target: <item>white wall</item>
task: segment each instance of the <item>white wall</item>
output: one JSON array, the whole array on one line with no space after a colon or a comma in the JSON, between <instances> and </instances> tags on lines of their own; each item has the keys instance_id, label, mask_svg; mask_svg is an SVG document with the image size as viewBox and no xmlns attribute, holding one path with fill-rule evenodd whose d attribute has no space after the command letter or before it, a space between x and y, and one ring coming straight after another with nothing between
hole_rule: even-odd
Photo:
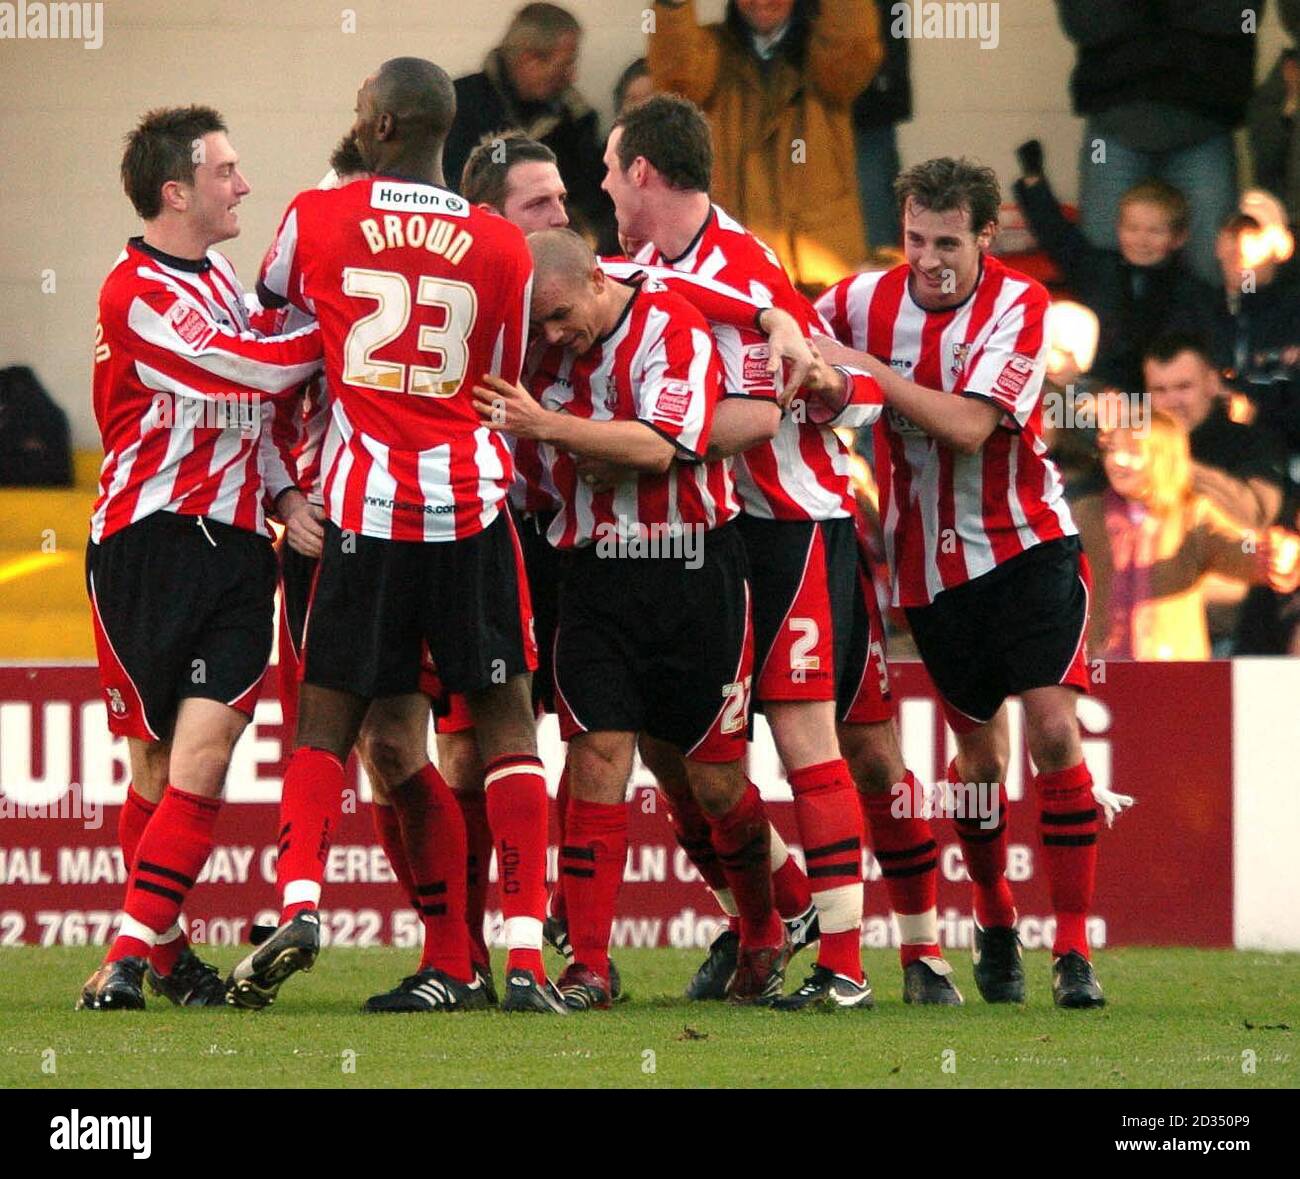
<instances>
[{"instance_id":1,"label":"white wall","mask_svg":"<svg viewBox=\"0 0 1300 1179\"><path fill-rule=\"evenodd\" d=\"M0 224L5 225L0 264L0 364L30 363L71 416L76 446L99 444L90 407L90 349L97 289L126 237L139 230L117 180L122 136L148 107L202 100L225 114L254 191L242 209L243 234L225 247L242 275L250 281L283 207L297 190L319 178L333 143L350 124L356 86L379 61L404 52L432 57L454 74L475 70L517 6L516 0L355 0L348 6L321 0L166 0L107 0L104 45L95 51L67 41L0 41ZM1079 124L1069 113L1067 82L1073 55L1047 0L1001 0L998 49L982 50L975 42L918 41L912 46L916 118L901 133L904 161L961 151L988 161L1008 182L1014 175L1013 146L1033 134L1043 139L1063 197L1072 197ZM579 82L591 101L608 115L612 84L623 67L642 52L643 0L565 0L586 27ZM1264 64L1271 65L1283 40L1271 10L1262 35ZM724 0L700 0L705 19L721 14ZM343 31L346 12L355 13L355 32ZM42 293L42 280L52 270L54 292Z\"/></svg>"}]
</instances>

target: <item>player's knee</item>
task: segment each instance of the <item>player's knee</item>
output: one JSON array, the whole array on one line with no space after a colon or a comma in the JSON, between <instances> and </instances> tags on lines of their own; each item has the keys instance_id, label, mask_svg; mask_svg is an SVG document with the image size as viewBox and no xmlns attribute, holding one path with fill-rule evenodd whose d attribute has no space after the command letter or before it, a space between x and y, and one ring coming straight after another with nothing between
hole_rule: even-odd
<instances>
[{"instance_id":1,"label":"player's knee","mask_svg":"<svg viewBox=\"0 0 1300 1179\"><path fill-rule=\"evenodd\" d=\"M440 734L438 738L438 750L439 770L452 789L458 792L482 789L483 770L474 730L468 730L452 734Z\"/></svg>"},{"instance_id":2,"label":"player's knee","mask_svg":"<svg viewBox=\"0 0 1300 1179\"><path fill-rule=\"evenodd\" d=\"M745 779L739 762L716 764L712 763L688 762L688 771L690 787L701 809L711 818L718 818L728 813L736 804L745 788Z\"/></svg>"},{"instance_id":3,"label":"player's knee","mask_svg":"<svg viewBox=\"0 0 1300 1179\"><path fill-rule=\"evenodd\" d=\"M413 755L403 732L399 729L366 724L358 736L357 751L372 781L378 781L391 788L405 780L419 765L412 766Z\"/></svg>"},{"instance_id":4,"label":"player's knee","mask_svg":"<svg viewBox=\"0 0 1300 1179\"><path fill-rule=\"evenodd\" d=\"M207 797L216 797L221 794L229 766L231 751L224 741L213 740L207 743L198 744L173 755L171 769L171 784L182 791Z\"/></svg>"},{"instance_id":5,"label":"player's knee","mask_svg":"<svg viewBox=\"0 0 1300 1179\"><path fill-rule=\"evenodd\" d=\"M1036 764L1047 772L1068 767L1076 763L1081 753L1081 748L1076 719L1070 714L1053 714L1037 720L1029 732L1029 745Z\"/></svg>"},{"instance_id":6,"label":"player's knee","mask_svg":"<svg viewBox=\"0 0 1300 1179\"><path fill-rule=\"evenodd\" d=\"M999 752L989 750L967 754L963 752L957 764L963 781L991 783L1005 782L1008 765L1008 758Z\"/></svg>"}]
</instances>

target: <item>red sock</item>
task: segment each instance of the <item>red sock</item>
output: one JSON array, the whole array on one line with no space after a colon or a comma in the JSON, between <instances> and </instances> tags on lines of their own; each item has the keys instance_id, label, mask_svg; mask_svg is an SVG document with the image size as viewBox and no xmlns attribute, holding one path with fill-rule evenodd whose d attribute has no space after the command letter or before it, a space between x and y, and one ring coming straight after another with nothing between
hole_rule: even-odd
<instances>
[{"instance_id":1,"label":"red sock","mask_svg":"<svg viewBox=\"0 0 1300 1179\"><path fill-rule=\"evenodd\" d=\"M125 801L119 814L118 827L118 839L123 855L124 865L128 874L134 865L140 839L151 817L156 811L158 804L147 799L137 792L133 784L128 785Z\"/></svg>"},{"instance_id":2,"label":"red sock","mask_svg":"<svg viewBox=\"0 0 1300 1179\"><path fill-rule=\"evenodd\" d=\"M128 785L126 798L119 816L118 837L128 875L135 862L140 840L146 827L158 804L145 798L135 790L134 785ZM150 966L161 976L169 975L189 943L183 930L177 936L166 942L156 943L149 955Z\"/></svg>"},{"instance_id":3,"label":"red sock","mask_svg":"<svg viewBox=\"0 0 1300 1179\"><path fill-rule=\"evenodd\" d=\"M172 938L165 942L161 941L155 943L149 955L150 966L161 976L168 976L172 971L189 943L184 932L179 930Z\"/></svg>"},{"instance_id":4,"label":"red sock","mask_svg":"<svg viewBox=\"0 0 1300 1179\"><path fill-rule=\"evenodd\" d=\"M670 806L667 816L677 842L710 889L715 892L729 888L727 879L711 841L712 833L708 819L691 793L683 793L659 783L659 789Z\"/></svg>"},{"instance_id":5,"label":"red sock","mask_svg":"<svg viewBox=\"0 0 1300 1179\"><path fill-rule=\"evenodd\" d=\"M795 809L813 902L817 907L821 930L817 963L856 981L861 981L860 942L863 907L862 854L864 839L863 820L851 774L845 760L840 758L791 771L788 777L794 796Z\"/></svg>"},{"instance_id":6,"label":"red sock","mask_svg":"<svg viewBox=\"0 0 1300 1179\"><path fill-rule=\"evenodd\" d=\"M560 873L567 878L569 933L574 951L574 962L583 964L604 978L609 976L608 946L628 848L628 819L626 803L602 804L569 797L565 842L560 849Z\"/></svg>"},{"instance_id":7,"label":"red sock","mask_svg":"<svg viewBox=\"0 0 1300 1179\"><path fill-rule=\"evenodd\" d=\"M781 917L787 921L804 914L812 903L811 887L808 878L794 857L787 852L784 862L772 872L774 905Z\"/></svg>"},{"instance_id":8,"label":"red sock","mask_svg":"<svg viewBox=\"0 0 1300 1179\"><path fill-rule=\"evenodd\" d=\"M399 819L403 844L425 932L425 942L419 969L436 968L466 983L473 977L470 961L468 928L465 921L467 855L465 829L460 808L451 789L431 763L426 763L420 770L390 792Z\"/></svg>"},{"instance_id":9,"label":"red sock","mask_svg":"<svg viewBox=\"0 0 1300 1179\"><path fill-rule=\"evenodd\" d=\"M567 761L559 779L555 803L560 847L564 846L569 799L569 772ZM552 916L562 919L566 917L567 911L564 890L564 872L557 869L557 875L551 889L549 911Z\"/></svg>"},{"instance_id":10,"label":"red sock","mask_svg":"<svg viewBox=\"0 0 1300 1179\"><path fill-rule=\"evenodd\" d=\"M998 783L999 800L997 822L993 828L987 827L988 819L977 814L954 817L954 828L962 846L965 865L972 882L975 918L981 927L1015 927L1016 911L1009 884L1005 875L1007 863L1007 820L1009 801L1004 783ZM959 784L961 780L955 759L947 766L948 783Z\"/></svg>"},{"instance_id":11,"label":"red sock","mask_svg":"<svg viewBox=\"0 0 1300 1179\"><path fill-rule=\"evenodd\" d=\"M922 957L942 957L937 940L937 845L930 824L919 807L923 794L912 772L907 770L902 783L908 788L904 799L898 799L894 793L860 794L869 839L882 873L901 934L900 957L904 968ZM898 808L909 812L911 816L895 814Z\"/></svg>"},{"instance_id":12,"label":"red sock","mask_svg":"<svg viewBox=\"0 0 1300 1179\"><path fill-rule=\"evenodd\" d=\"M1092 779L1086 763L1082 762L1063 771L1037 774L1035 783L1040 809L1040 832L1045 863L1057 925L1053 948L1054 956L1076 951L1086 958L1090 957L1086 933L1086 921L1094 893L1097 856L1097 834L1100 828L1100 815L1092 794Z\"/></svg>"},{"instance_id":13,"label":"red sock","mask_svg":"<svg viewBox=\"0 0 1300 1179\"><path fill-rule=\"evenodd\" d=\"M400 819L394 806L377 802L372 802L371 811L375 831L404 895L413 908L418 911L420 906L402 842Z\"/></svg>"},{"instance_id":14,"label":"red sock","mask_svg":"<svg viewBox=\"0 0 1300 1179\"><path fill-rule=\"evenodd\" d=\"M542 925L545 913L549 801L542 762L534 754L505 755L485 766L484 779L488 817L495 841L501 901L507 949L507 970L529 969L540 983L546 978L542 957Z\"/></svg>"},{"instance_id":15,"label":"red sock","mask_svg":"<svg viewBox=\"0 0 1300 1179\"><path fill-rule=\"evenodd\" d=\"M301 747L294 751L284 776L280 811L279 856L277 863L277 885L281 898L281 924L291 920L298 912L318 907L325 865L333 834L342 814L342 793L345 781L343 764L331 752L315 748Z\"/></svg>"},{"instance_id":16,"label":"red sock","mask_svg":"<svg viewBox=\"0 0 1300 1179\"><path fill-rule=\"evenodd\" d=\"M487 802L483 790L460 790L456 794L466 832L467 860L466 922L470 939L471 958L480 965L489 965L490 959L484 932L485 909L493 842L487 814Z\"/></svg>"},{"instance_id":17,"label":"red sock","mask_svg":"<svg viewBox=\"0 0 1300 1179\"><path fill-rule=\"evenodd\" d=\"M770 828L757 788L748 780L743 793L729 812L722 817L709 817L713 844L738 910L741 942L749 949L781 944L784 936L784 928L773 904L770 859Z\"/></svg>"},{"instance_id":18,"label":"red sock","mask_svg":"<svg viewBox=\"0 0 1300 1179\"><path fill-rule=\"evenodd\" d=\"M213 843L213 828L221 806L220 799L210 799L183 792L169 785L140 839L135 864L129 876L124 904L123 931L114 941L105 960L109 962L130 956L148 957L153 941L147 933L164 934L176 920L187 896L206 861Z\"/></svg>"}]
</instances>

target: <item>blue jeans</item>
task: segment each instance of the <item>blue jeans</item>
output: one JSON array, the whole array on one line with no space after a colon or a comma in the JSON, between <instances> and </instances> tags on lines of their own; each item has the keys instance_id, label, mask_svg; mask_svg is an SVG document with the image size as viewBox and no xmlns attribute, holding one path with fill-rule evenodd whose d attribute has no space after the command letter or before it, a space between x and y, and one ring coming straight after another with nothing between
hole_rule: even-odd
<instances>
[{"instance_id":1,"label":"blue jeans","mask_svg":"<svg viewBox=\"0 0 1300 1179\"><path fill-rule=\"evenodd\" d=\"M857 172L861 205L868 245L872 248L898 246L902 240L893 183L900 169L895 125L889 124L881 127L854 128Z\"/></svg>"},{"instance_id":2,"label":"blue jeans","mask_svg":"<svg viewBox=\"0 0 1300 1179\"><path fill-rule=\"evenodd\" d=\"M1080 206L1082 227L1089 240L1100 247L1117 250L1116 223L1120 199L1127 190L1147 178L1157 177L1179 189L1189 201L1191 220L1184 256L1195 272L1214 287L1222 286L1222 277L1213 251L1219 227L1235 209L1238 197L1236 157L1232 136L1226 132L1191 147L1163 153L1147 153L1131 150L1112 137L1099 137L1090 119L1085 125L1080 157ZM1096 138L1105 138L1105 162L1094 164L1092 143Z\"/></svg>"}]
</instances>

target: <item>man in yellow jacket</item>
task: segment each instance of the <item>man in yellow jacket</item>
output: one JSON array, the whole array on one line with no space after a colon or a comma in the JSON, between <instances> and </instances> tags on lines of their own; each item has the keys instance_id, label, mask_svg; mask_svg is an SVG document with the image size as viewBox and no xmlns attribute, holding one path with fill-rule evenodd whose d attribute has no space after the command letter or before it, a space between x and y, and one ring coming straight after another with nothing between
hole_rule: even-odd
<instances>
[{"instance_id":1,"label":"man in yellow jacket","mask_svg":"<svg viewBox=\"0 0 1300 1179\"><path fill-rule=\"evenodd\" d=\"M656 88L681 94L703 107L713 130L715 157L712 191L716 201L772 247L795 282L818 287L832 283L862 265L867 255L855 170L855 149L849 111L854 98L871 83L885 56L873 0L729 0L724 21L702 27L693 0L656 0L654 27L648 38L648 63Z\"/></svg>"}]
</instances>

